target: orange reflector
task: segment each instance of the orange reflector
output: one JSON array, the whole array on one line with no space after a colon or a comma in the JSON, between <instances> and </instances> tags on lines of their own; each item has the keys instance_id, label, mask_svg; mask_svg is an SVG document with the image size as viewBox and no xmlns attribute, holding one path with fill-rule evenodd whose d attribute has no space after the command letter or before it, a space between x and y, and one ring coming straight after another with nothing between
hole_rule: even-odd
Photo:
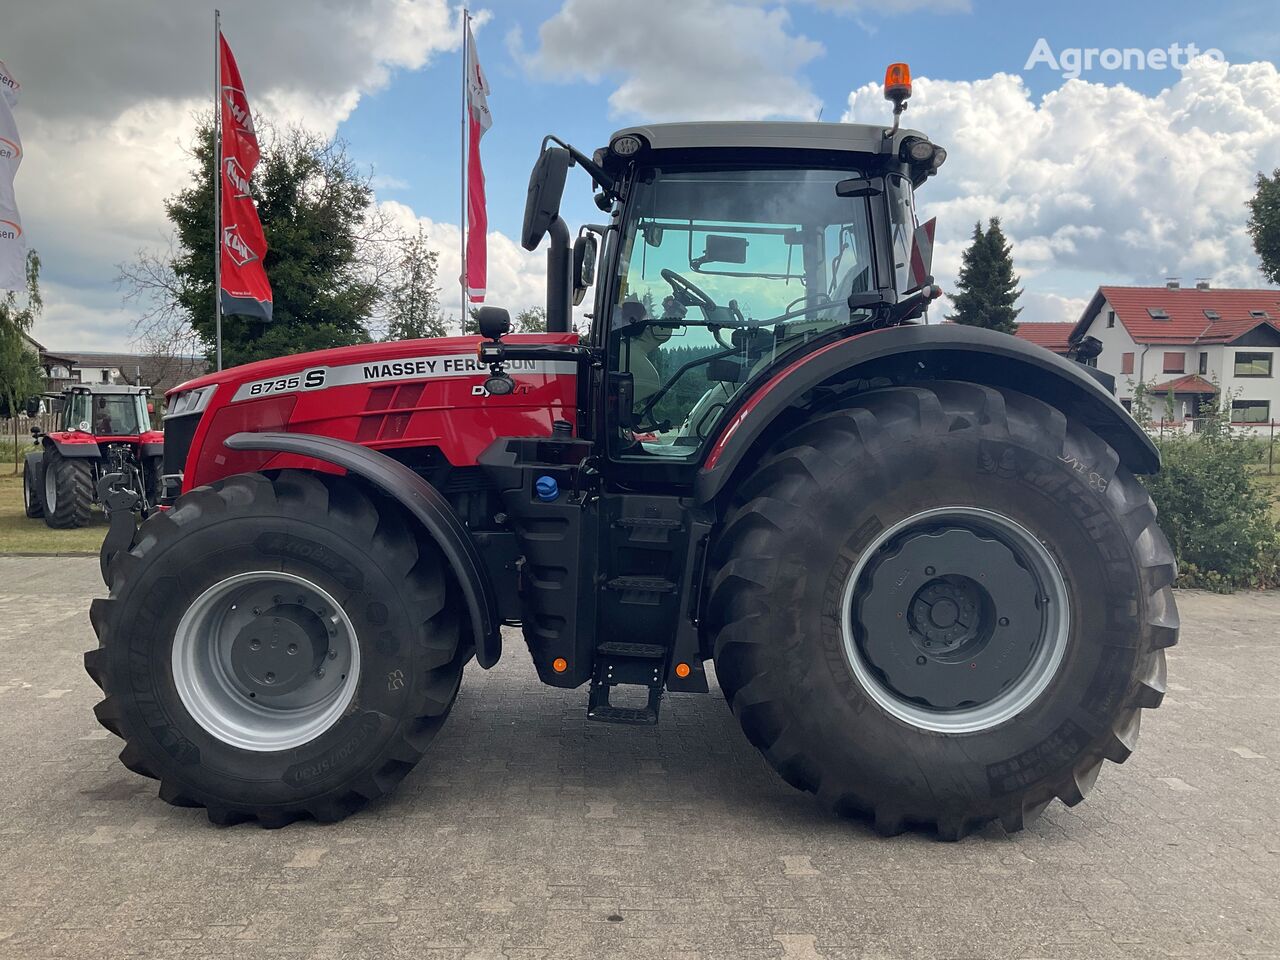
<instances>
[{"instance_id":1,"label":"orange reflector","mask_svg":"<svg viewBox=\"0 0 1280 960\"><path fill-rule=\"evenodd\" d=\"M552 662L553 670L558 673L562 673L566 671L568 667L567 660L563 658L557 658Z\"/></svg>"},{"instance_id":2,"label":"orange reflector","mask_svg":"<svg viewBox=\"0 0 1280 960\"><path fill-rule=\"evenodd\" d=\"M691 674L691 668L688 663L680 662L675 667L675 674L681 679L686 678Z\"/></svg>"},{"instance_id":3,"label":"orange reflector","mask_svg":"<svg viewBox=\"0 0 1280 960\"><path fill-rule=\"evenodd\" d=\"M911 76L908 64L899 62L890 64L886 71L884 85L884 94L886 99L897 101L905 100L911 96Z\"/></svg>"}]
</instances>

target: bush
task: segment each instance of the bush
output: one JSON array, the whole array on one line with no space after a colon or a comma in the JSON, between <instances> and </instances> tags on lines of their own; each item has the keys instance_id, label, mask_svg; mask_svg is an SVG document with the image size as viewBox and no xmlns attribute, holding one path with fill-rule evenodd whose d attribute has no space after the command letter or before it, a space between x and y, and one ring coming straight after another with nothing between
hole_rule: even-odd
<instances>
[{"instance_id":1,"label":"bush","mask_svg":"<svg viewBox=\"0 0 1280 960\"><path fill-rule=\"evenodd\" d=\"M1226 592L1245 587L1266 587L1280 584L1280 531L1271 516L1269 494L1251 481L1250 467L1256 456L1256 442L1233 433L1221 412L1216 410L1202 421L1200 434L1167 438L1162 445L1163 467L1159 474L1142 478L1158 508L1160 524L1170 541L1179 563L1179 585Z\"/></svg>"}]
</instances>

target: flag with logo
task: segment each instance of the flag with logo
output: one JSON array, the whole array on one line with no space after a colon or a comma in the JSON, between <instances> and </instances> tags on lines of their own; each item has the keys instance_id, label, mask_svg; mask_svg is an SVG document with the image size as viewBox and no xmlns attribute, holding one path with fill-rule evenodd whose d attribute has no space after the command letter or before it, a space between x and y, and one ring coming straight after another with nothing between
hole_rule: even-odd
<instances>
[{"instance_id":1,"label":"flag with logo","mask_svg":"<svg viewBox=\"0 0 1280 960\"><path fill-rule=\"evenodd\" d=\"M250 194L250 179L259 160L260 152L251 114L236 61L224 37L219 33L220 55L220 115L221 119L220 186L220 272L222 309L224 313L249 316L269 321L272 317L272 293L263 265L267 245L256 207Z\"/></svg>"},{"instance_id":2,"label":"flag with logo","mask_svg":"<svg viewBox=\"0 0 1280 960\"><path fill-rule=\"evenodd\" d=\"M487 215L484 177L480 155L481 136L493 125L488 103L489 85L479 62L474 38L468 21L465 32L466 101L468 132L467 170L467 211L466 272L465 283L470 302L484 302L487 280Z\"/></svg>"},{"instance_id":3,"label":"flag with logo","mask_svg":"<svg viewBox=\"0 0 1280 960\"><path fill-rule=\"evenodd\" d=\"M21 222L17 207L14 186L15 175L22 159L22 148L13 111L18 101L20 86L4 64L0 61L0 290L26 290L26 249Z\"/></svg>"}]
</instances>

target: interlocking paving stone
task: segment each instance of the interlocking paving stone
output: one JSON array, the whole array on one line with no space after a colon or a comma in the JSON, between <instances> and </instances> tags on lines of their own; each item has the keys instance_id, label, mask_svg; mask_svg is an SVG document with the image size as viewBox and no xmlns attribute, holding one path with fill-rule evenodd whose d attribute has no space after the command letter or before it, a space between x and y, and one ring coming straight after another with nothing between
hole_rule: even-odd
<instances>
[{"instance_id":1,"label":"interlocking paving stone","mask_svg":"<svg viewBox=\"0 0 1280 960\"><path fill-rule=\"evenodd\" d=\"M1169 655L1170 691L1164 707L1145 718L1139 750L1122 769L1107 765L1090 800L1071 811L1055 803L1035 826L1011 838L995 825L956 845L911 835L884 841L860 823L834 820L774 776L742 735L720 696L670 695L657 728L626 728L586 722L585 691L557 691L538 684L517 633L509 630L504 661L492 672L469 666L455 710L425 760L392 796L339 825L298 824L279 831L212 827L200 811L171 808L157 799L154 785L118 764L119 741L100 730L90 711L98 692L83 671L80 655L93 644L87 601L101 592L95 559L0 558L0 958L333 958L737 960L744 958L1055 958L1280 957L1280 594L1182 594L1183 640Z\"/></svg>"}]
</instances>

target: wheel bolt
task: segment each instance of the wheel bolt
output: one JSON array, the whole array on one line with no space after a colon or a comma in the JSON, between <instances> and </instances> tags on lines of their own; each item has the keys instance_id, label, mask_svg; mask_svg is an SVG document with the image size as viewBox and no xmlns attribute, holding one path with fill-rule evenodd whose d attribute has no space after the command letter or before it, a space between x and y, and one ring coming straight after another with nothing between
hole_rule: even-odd
<instances>
[{"instance_id":1,"label":"wheel bolt","mask_svg":"<svg viewBox=\"0 0 1280 960\"><path fill-rule=\"evenodd\" d=\"M328 653L328 659L333 660L337 658L337 652L334 650L330 650Z\"/></svg>"},{"instance_id":2,"label":"wheel bolt","mask_svg":"<svg viewBox=\"0 0 1280 960\"><path fill-rule=\"evenodd\" d=\"M937 570L932 566L926 566L925 571L926 575L933 576Z\"/></svg>"},{"instance_id":3,"label":"wheel bolt","mask_svg":"<svg viewBox=\"0 0 1280 960\"><path fill-rule=\"evenodd\" d=\"M917 665L924 665L927 661L925 656L919 655L916 660Z\"/></svg>"},{"instance_id":4,"label":"wheel bolt","mask_svg":"<svg viewBox=\"0 0 1280 960\"><path fill-rule=\"evenodd\" d=\"M254 616L259 616L261 613L261 608L255 606L252 611Z\"/></svg>"},{"instance_id":5,"label":"wheel bolt","mask_svg":"<svg viewBox=\"0 0 1280 960\"><path fill-rule=\"evenodd\" d=\"M298 649L297 644L290 643L287 648L287 653L291 655L296 654Z\"/></svg>"},{"instance_id":6,"label":"wheel bolt","mask_svg":"<svg viewBox=\"0 0 1280 960\"><path fill-rule=\"evenodd\" d=\"M321 667L317 669L316 674L317 678L323 678L325 674L325 668Z\"/></svg>"},{"instance_id":7,"label":"wheel bolt","mask_svg":"<svg viewBox=\"0 0 1280 960\"><path fill-rule=\"evenodd\" d=\"M1000 617L998 622L1000 626L1008 626L1010 622L1008 617Z\"/></svg>"},{"instance_id":8,"label":"wheel bolt","mask_svg":"<svg viewBox=\"0 0 1280 960\"><path fill-rule=\"evenodd\" d=\"M265 674L265 682L269 684L275 682L275 675L272 671Z\"/></svg>"},{"instance_id":9,"label":"wheel bolt","mask_svg":"<svg viewBox=\"0 0 1280 960\"><path fill-rule=\"evenodd\" d=\"M249 645L251 650L255 651L261 649L261 641L257 639L252 639Z\"/></svg>"}]
</instances>

